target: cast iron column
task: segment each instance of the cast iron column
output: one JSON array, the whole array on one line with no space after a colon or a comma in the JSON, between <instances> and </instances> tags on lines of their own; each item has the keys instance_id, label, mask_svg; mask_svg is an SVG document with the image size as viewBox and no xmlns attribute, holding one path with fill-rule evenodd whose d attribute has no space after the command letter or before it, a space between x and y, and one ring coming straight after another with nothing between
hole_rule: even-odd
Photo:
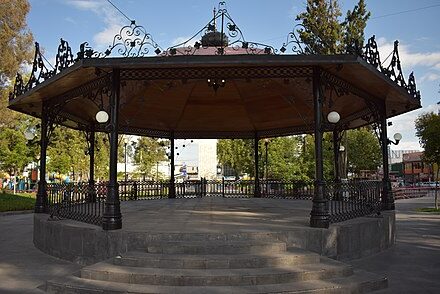
<instances>
[{"instance_id":1,"label":"cast iron column","mask_svg":"<svg viewBox=\"0 0 440 294\"><path fill-rule=\"evenodd\" d=\"M104 211L103 220L103 230L114 230L122 228L122 216L120 211L119 188L118 190L117 173L118 147L118 122L120 91L120 69L113 69L112 76L112 90L110 100L110 123L111 127L110 140L110 159L109 182L107 186L107 194Z\"/></svg>"},{"instance_id":2,"label":"cast iron column","mask_svg":"<svg viewBox=\"0 0 440 294\"><path fill-rule=\"evenodd\" d=\"M314 127L315 145L315 191L313 199L313 204L311 214L310 223L311 227L328 228L329 224L329 219L327 203L327 199L325 198L324 191L325 186L323 174L323 163L322 140L323 136L322 123L322 107L323 99L321 91L321 76L319 67L313 67L313 85L314 107L314 119L315 123Z\"/></svg>"},{"instance_id":3,"label":"cast iron column","mask_svg":"<svg viewBox=\"0 0 440 294\"><path fill-rule=\"evenodd\" d=\"M174 159L175 159L174 155L175 151L174 132L173 133L172 131L170 140L171 146L171 151L170 155L171 163L170 185L169 194L169 198L176 198L175 191L175 178L174 173L175 167L175 163Z\"/></svg>"},{"instance_id":4,"label":"cast iron column","mask_svg":"<svg viewBox=\"0 0 440 294\"><path fill-rule=\"evenodd\" d=\"M388 160L389 156L388 151L388 141L387 128L386 111L385 104L384 104L380 119L381 119L380 125L381 129L381 145L382 149L383 169L383 177L382 206L384 210L395 210L394 198L391 189L391 182L389 176L389 164Z\"/></svg>"},{"instance_id":5,"label":"cast iron column","mask_svg":"<svg viewBox=\"0 0 440 294\"><path fill-rule=\"evenodd\" d=\"M91 124L90 134L88 138L89 142L89 169L88 196L89 202L94 202L96 201L96 197L94 175L94 165L95 153L94 155L95 149L95 129L94 124Z\"/></svg>"},{"instance_id":6,"label":"cast iron column","mask_svg":"<svg viewBox=\"0 0 440 294\"><path fill-rule=\"evenodd\" d=\"M340 182L340 161L339 150L340 146L339 137L339 132L336 128L333 132L333 142L334 162L334 166L335 168L334 173L334 177L336 183Z\"/></svg>"},{"instance_id":7,"label":"cast iron column","mask_svg":"<svg viewBox=\"0 0 440 294\"><path fill-rule=\"evenodd\" d=\"M259 160L258 143L259 139L257 133L255 133L254 142L254 149L255 177L255 184L254 197L259 198L261 197L260 185L259 178Z\"/></svg>"},{"instance_id":8,"label":"cast iron column","mask_svg":"<svg viewBox=\"0 0 440 294\"><path fill-rule=\"evenodd\" d=\"M338 130L334 128L333 133L333 142L334 162L334 179L336 190L336 200L342 200L341 197L340 188L341 184L340 169L340 154L339 147L340 149L339 134L340 134Z\"/></svg>"},{"instance_id":9,"label":"cast iron column","mask_svg":"<svg viewBox=\"0 0 440 294\"><path fill-rule=\"evenodd\" d=\"M48 197L46 189L46 154L48 142L48 136L47 138L48 130L48 116L47 109L43 106L42 108L41 127L40 153L40 176L38 184L38 189L36 197L36 201L34 211L36 213L42 213L47 212Z\"/></svg>"}]
</instances>

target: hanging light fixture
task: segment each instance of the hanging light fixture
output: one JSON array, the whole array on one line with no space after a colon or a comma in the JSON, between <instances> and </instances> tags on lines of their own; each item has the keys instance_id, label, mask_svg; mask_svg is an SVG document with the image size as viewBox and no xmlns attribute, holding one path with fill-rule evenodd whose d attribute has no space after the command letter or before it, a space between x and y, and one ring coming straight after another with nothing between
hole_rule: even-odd
<instances>
[{"instance_id":1,"label":"hanging light fixture","mask_svg":"<svg viewBox=\"0 0 440 294\"><path fill-rule=\"evenodd\" d=\"M334 111L333 111L329 113L328 112L327 119L330 123L335 124L339 122L340 118L340 114L338 112Z\"/></svg>"},{"instance_id":2,"label":"hanging light fixture","mask_svg":"<svg viewBox=\"0 0 440 294\"><path fill-rule=\"evenodd\" d=\"M108 121L109 117L108 113L105 111L103 110L101 110L97 112L95 117L97 122L100 123L104 123Z\"/></svg>"},{"instance_id":3,"label":"hanging light fixture","mask_svg":"<svg viewBox=\"0 0 440 294\"><path fill-rule=\"evenodd\" d=\"M207 80L208 86L209 86L213 88L216 93L217 91L220 87L224 87L226 82L224 79L209 79Z\"/></svg>"}]
</instances>

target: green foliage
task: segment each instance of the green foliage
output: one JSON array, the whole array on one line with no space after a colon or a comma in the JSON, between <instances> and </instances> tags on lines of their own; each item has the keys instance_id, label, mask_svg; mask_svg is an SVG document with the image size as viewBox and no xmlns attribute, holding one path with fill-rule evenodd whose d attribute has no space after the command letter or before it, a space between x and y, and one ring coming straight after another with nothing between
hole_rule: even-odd
<instances>
[{"instance_id":1,"label":"green foliage","mask_svg":"<svg viewBox=\"0 0 440 294\"><path fill-rule=\"evenodd\" d=\"M440 214L440 209L438 208L417 208L416 211L421 212L433 214Z\"/></svg>"},{"instance_id":2,"label":"green foliage","mask_svg":"<svg viewBox=\"0 0 440 294\"><path fill-rule=\"evenodd\" d=\"M248 174L252 176L255 174L254 169L254 141L250 139L236 139L232 140L228 139L222 139L218 140L217 147L217 153L218 159L220 164L229 166L236 171L237 175Z\"/></svg>"},{"instance_id":3,"label":"green foliage","mask_svg":"<svg viewBox=\"0 0 440 294\"><path fill-rule=\"evenodd\" d=\"M1 1L0 18L0 87L3 88L15 75L24 61L30 61L32 58L32 48L33 37L27 27L26 20L26 16L29 11L30 6L27 0L9 0L7 1Z\"/></svg>"},{"instance_id":4,"label":"green foliage","mask_svg":"<svg viewBox=\"0 0 440 294\"><path fill-rule=\"evenodd\" d=\"M0 135L0 169L7 171L11 174L15 174L19 171L23 169L27 164L31 162L31 156L30 151L27 147L27 142L21 129L18 126L17 129L13 128L5 128L1 130Z\"/></svg>"},{"instance_id":5,"label":"green foliage","mask_svg":"<svg viewBox=\"0 0 440 294\"><path fill-rule=\"evenodd\" d=\"M0 193L0 212L10 211L29 210L33 209L35 204L35 194L15 194L17 195L6 193Z\"/></svg>"},{"instance_id":6,"label":"green foliage","mask_svg":"<svg viewBox=\"0 0 440 294\"><path fill-rule=\"evenodd\" d=\"M164 161L166 159L165 146L166 146L165 142L157 139L145 137L140 137L137 142L134 148L134 160L138 166L138 171L144 175L150 177L154 174L157 174L154 168L158 162Z\"/></svg>"},{"instance_id":7,"label":"green foliage","mask_svg":"<svg viewBox=\"0 0 440 294\"><path fill-rule=\"evenodd\" d=\"M358 175L361 170L376 170L381 164L381 160L382 158L380 145L373 131L369 128L364 127L357 129L347 131L347 144L346 148L348 153L348 171Z\"/></svg>"},{"instance_id":8,"label":"green foliage","mask_svg":"<svg viewBox=\"0 0 440 294\"><path fill-rule=\"evenodd\" d=\"M350 48L361 48L364 41L364 30L370 14L366 9L365 0L359 0L358 4L354 7L353 11L348 10L344 21L339 21L342 14L337 0L307 0L307 4L306 11L297 15L296 20L302 22L304 28L298 30L300 39L307 45L307 53L322 54L338 54L343 53Z\"/></svg>"},{"instance_id":9,"label":"green foliage","mask_svg":"<svg viewBox=\"0 0 440 294\"><path fill-rule=\"evenodd\" d=\"M323 148L323 171L325 179L332 179L334 174L334 164L333 153L332 134L328 133L324 133L323 138L322 144ZM304 150L303 169L304 167L307 171L306 175L311 179L315 179L315 167L316 169L315 160L315 144L313 135L305 135L304 142L306 146L303 146Z\"/></svg>"},{"instance_id":10,"label":"green foliage","mask_svg":"<svg viewBox=\"0 0 440 294\"><path fill-rule=\"evenodd\" d=\"M268 143L267 176L268 179L297 180L307 180L314 177L310 177L310 164L305 165L304 155L302 157L303 145L302 137L293 136L291 137L283 137L270 139Z\"/></svg>"},{"instance_id":11,"label":"green foliage","mask_svg":"<svg viewBox=\"0 0 440 294\"><path fill-rule=\"evenodd\" d=\"M367 22L371 15L371 13L366 9L366 5L364 0L360 0L358 4L354 7L353 11L348 10L346 16L345 21L341 24L344 30L344 35L343 42L346 48L345 48L348 52L352 47L359 49L363 47L364 41L364 32Z\"/></svg>"},{"instance_id":12,"label":"green foliage","mask_svg":"<svg viewBox=\"0 0 440 294\"><path fill-rule=\"evenodd\" d=\"M76 175L88 175L88 158L86 158L85 152L86 145L84 136L78 131L59 126L54 129L49 146L48 147L47 154L49 158L47 165L47 172L56 172L62 174L76 173Z\"/></svg>"},{"instance_id":13,"label":"green foliage","mask_svg":"<svg viewBox=\"0 0 440 294\"><path fill-rule=\"evenodd\" d=\"M416 129L416 134L419 138L420 144L424 149L423 160L428 163L433 164L437 164L437 166L440 166L440 115L431 112L420 115L417 119L415 123ZM435 208L438 209L438 188L436 185L435 194ZM437 169L437 174L435 177L437 180L439 176L439 169Z\"/></svg>"},{"instance_id":14,"label":"green foliage","mask_svg":"<svg viewBox=\"0 0 440 294\"><path fill-rule=\"evenodd\" d=\"M326 54L336 54L341 52L342 48L341 42L343 29L337 18L341 16L341 12L337 1L315 0L308 0L307 3L306 11L298 15L296 19L302 22L304 29L299 29L299 37L312 51L307 53Z\"/></svg>"},{"instance_id":15,"label":"green foliage","mask_svg":"<svg viewBox=\"0 0 440 294\"><path fill-rule=\"evenodd\" d=\"M415 122L416 130L416 134L419 138L420 143L424 150L424 161L431 164L435 163L440 164L440 115L433 113L426 113L419 116Z\"/></svg>"}]
</instances>

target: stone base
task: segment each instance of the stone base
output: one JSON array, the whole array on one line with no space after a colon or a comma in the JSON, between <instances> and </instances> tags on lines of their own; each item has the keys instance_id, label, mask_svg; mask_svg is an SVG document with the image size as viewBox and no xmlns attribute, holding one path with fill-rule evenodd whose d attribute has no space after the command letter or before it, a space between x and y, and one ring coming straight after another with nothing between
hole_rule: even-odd
<instances>
[{"instance_id":1,"label":"stone base","mask_svg":"<svg viewBox=\"0 0 440 294\"><path fill-rule=\"evenodd\" d=\"M228 230L224 232L219 231L211 232L207 228L205 232L177 232L139 231L127 228L113 231L105 231L99 227L69 220L50 220L47 214L34 214L34 243L37 248L50 255L84 265L88 265L105 260L111 257L144 247L153 242L170 241L233 241L246 240L279 241L285 242L288 247L297 247L339 260L348 260L363 257L383 251L395 243L395 216L394 211L385 211L378 217L364 217L331 225L328 229L323 229L297 225L289 228L266 228L242 231L238 228L234 231Z\"/></svg>"}]
</instances>

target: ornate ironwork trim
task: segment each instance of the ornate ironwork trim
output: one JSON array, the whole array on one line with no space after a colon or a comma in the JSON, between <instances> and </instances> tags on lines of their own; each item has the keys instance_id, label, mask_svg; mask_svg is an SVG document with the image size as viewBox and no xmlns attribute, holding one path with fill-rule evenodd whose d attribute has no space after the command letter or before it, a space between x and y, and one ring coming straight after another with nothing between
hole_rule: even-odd
<instances>
[{"instance_id":1,"label":"ornate ironwork trim","mask_svg":"<svg viewBox=\"0 0 440 294\"><path fill-rule=\"evenodd\" d=\"M218 11L214 10L214 17L206 25L190 38L183 42L168 48L164 53L165 56L184 55L194 55L200 48L215 47L217 55L223 55L227 54L226 47L232 48L232 51L236 50L245 50L247 54L276 54L278 50L272 46L256 42L247 41L238 25L234 21L227 10L225 1L221 1L218 6ZM218 31L217 24L218 20L221 25ZM195 39L199 37L202 39Z\"/></svg>"},{"instance_id":2,"label":"ornate ironwork trim","mask_svg":"<svg viewBox=\"0 0 440 294\"><path fill-rule=\"evenodd\" d=\"M292 31L288 33L286 41L283 44L279 51L282 53L285 53L290 45L293 47L291 49L294 54L310 54L312 53L312 49L300 40L300 39L297 35L297 33L301 31L297 28L304 28L304 24L297 24L292 30Z\"/></svg>"},{"instance_id":3,"label":"ornate ironwork trim","mask_svg":"<svg viewBox=\"0 0 440 294\"><path fill-rule=\"evenodd\" d=\"M215 78L217 77L222 79L243 78L278 78L301 77L310 77L312 72L311 67L281 67L230 67L208 68L174 68L152 69L126 69L121 71L121 80L152 80L165 79L169 80L178 79L205 79L208 77Z\"/></svg>"},{"instance_id":4,"label":"ornate ironwork trim","mask_svg":"<svg viewBox=\"0 0 440 294\"><path fill-rule=\"evenodd\" d=\"M146 57L150 52L151 47L158 56L162 51L161 47L155 42L151 34L147 32L143 26L137 25L135 20L132 20L130 25L123 26L118 34L114 36L112 45L111 45L103 52L99 52L92 49L86 41L80 45L80 50L77 54L77 59L92 58L104 58L112 55L112 53L116 51L121 57Z\"/></svg>"}]
</instances>

